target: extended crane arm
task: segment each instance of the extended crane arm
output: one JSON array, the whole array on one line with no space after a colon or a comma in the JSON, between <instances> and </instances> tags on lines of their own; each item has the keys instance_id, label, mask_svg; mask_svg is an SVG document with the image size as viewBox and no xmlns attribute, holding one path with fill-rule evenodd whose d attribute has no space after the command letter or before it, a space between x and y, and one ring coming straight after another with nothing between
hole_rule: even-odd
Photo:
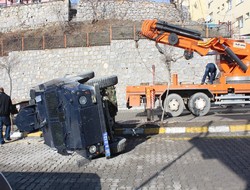
<instances>
[{"instance_id":1,"label":"extended crane arm","mask_svg":"<svg viewBox=\"0 0 250 190\"><path fill-rule=\"evenodd\" d=\"M145 36L145 37L158 43L166 44L181 48L186 50L186 52L196 52L202 56L208 55L210 50L214 50L221 54L227 55L232 61L236 63L243 72L246 72L248 68L243 62L244 59L249 60L249 52L250 46L240 41L228 39L220 37L212 38L204 43L200 32L193 30L174 25L168 23L164 21L158 20L154 20L145 20L142 25L141 31L141 35ZM229 70L224 72L230 72L232 69L227 69Z\"/></svg>"},{"instance_id":2,"label":"extended crane arm","mask_svg":"<svg viewBox=\"0 0 250 190\"><path fill-rule=\"evenodd\" d=\"M201 47L197 45L199 41L202 41L201 35L199 32L192 30L173 25L163 21L157 20L145 20L142 25L141 32L142 35L151 40L153 40L158 43L161 43L171 45L190 51L194 51L198 53L203 56L208 54L210 48L208 47Z\"/></svg>"}]
</instances>

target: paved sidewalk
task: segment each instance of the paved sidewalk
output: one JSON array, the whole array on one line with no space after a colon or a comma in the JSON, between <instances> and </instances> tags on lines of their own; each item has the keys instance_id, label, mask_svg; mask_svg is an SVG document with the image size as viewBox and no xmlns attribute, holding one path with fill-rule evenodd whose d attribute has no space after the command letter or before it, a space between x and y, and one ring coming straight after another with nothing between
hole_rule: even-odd
<instances>
[{"instance_id":1,"label":"paved sidewalk","mask_svg":"<svg viewBox=\"0 0 250 190\"><path fill-rule=\"evenodd\" d=\"M237 190L246 190L250 189L250 136L243 133L239 134L232 136L222 134L218 137L207 134L206 136L191 134L169 134L171 135L164 134L149 136L140 136L135 137L127 136L128 141L128 145L125 152L110 159L102 157L91 161L88 161L76 154L66 156L62 156L45 145L42 138L27 138L7 143L0 148L0 170L6 177L14 190L86 190L183 190Z\"/></svg>"},{"instance_id":2,"label":"paved sidewalk","mask_svg":"<svg viewBox=\"0 0 250 190\"><path fill-rule=\"evenodd\" d=\"M197 134L220 133L250 132L250 106L245 108L234 108L226 109L218 108L213 108L206 116L198 117L193 116L190 112L186 111L179 117L169 117L165 115L162 120L162 111L158 108L154 113L154 121L147 121L147 116L143 109L125 109L119 110L116 119L117 124L115 128L115 133L119 135L124 135L131 134L129 135L146 134L172 134L195 133ZM28 134L24 134L25 136L36 137L42 137L42 131Z\"/></svg>"}]
</instances>

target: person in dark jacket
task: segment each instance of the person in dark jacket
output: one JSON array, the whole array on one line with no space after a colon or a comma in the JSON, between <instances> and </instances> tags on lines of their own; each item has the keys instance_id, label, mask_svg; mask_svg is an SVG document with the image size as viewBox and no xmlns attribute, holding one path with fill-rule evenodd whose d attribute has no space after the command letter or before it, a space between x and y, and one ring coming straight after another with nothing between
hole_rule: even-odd
<instances>
[{"instance_id":1,"label":"person in dark jacket","mask_svg":"<svg viewBox=\"0 0 250 190\"><path fill-rule=\"evenodd\" d=\"M4 90L1 86L0 89L0 144L4 144L5 142L3 136L3 125L7 126L6 127L5 134L5 139L9 141L10 139L11 141L10 136L11 126L10 115L12 107L13 107L11 99L7 94L5 94Z\"/></svg>"},{"instance_id":2,"label":"person in dark jacket","mask_svg":"<svg viewBox=\"0 0 250 190\"><path fill-rule=\"evenodd\" d=\"M214 63L208 63L206 66L205 72L202 79L201 84L204 84L207 77L209 78L209 84L213 84L214 79L215 80L217 69Z\"/></svg>"}]
</instances>

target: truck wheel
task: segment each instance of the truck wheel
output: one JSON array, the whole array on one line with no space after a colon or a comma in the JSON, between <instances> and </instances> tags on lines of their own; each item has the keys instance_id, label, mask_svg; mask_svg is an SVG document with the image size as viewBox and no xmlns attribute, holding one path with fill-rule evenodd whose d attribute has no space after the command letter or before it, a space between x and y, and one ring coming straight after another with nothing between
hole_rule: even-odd
<instances>
[{"instance_id":1,"label":"truck wheel","mask_svg":"<svg viewBox=\"0 0 250 190\"><path fill-rule=\"evenodd\" d=\"M191 96L188 102L188 107L191 113L196 116L202 116L206 115L209 111L211 106L211 104L210 100L206 94L202 93L198 92L200 93L195 93L195 94Z\"/></svg>"},{"instance_id":2,"label":"truck wheel","mask_svg":"<svg viewBox=\"0 0 250 190\"><path fill-rule=\"evenodd\" d=\"M115 154L123 152L125 150L126 146L127 143L125 138L121 137L115 137L115 140L114 138L113 142L110 143L110 150L112 154Z\"/></svg>"},{"instance_id":3,"label":"truck wheel","mask_svg":"<svg viewBox=\"0 0 250 190\"><path fill-rule=\"evenodd\" d=\"M86 72L78 75L77 76L84 78L89 78L90 79L94 77L95 75L93 71L88 71L90 72Z\"/></svg>"},{"instance_id":4,"label":"truck wheel","mask_svg":"<svg viewBox=\"0 0 250 190\"><path fill-rule=\"evenodd\" d=\"M98 83L100 87L100 88L104 88L116 85L118 82L118 77L114 75L112 75L112 76L100 78L98 79L93 79L85 83L87 85L95 86L93 85L96 83Z\"/></svg>"},{"instance_id":5,"label":"truck wheel","mask_svg":"<svg viewBox=\"0 0 250 190\"><path fill-rule=\"evenodd\" d=\"M165 98L164 103L164 109L166 113L170 114L170 116L175 117L176 117L182 114L182 113L184 109L184 103L182 97L179 95L174 93L169 95Z\"/></svg>"},{"instance_id":6,"label":"truck wheel","mask_svg":"<svg viewBox=\"0 0 250 190\"><path fill-rule=\"evenodd\" d=\"M66 78L63 80L68 81L72 81L70 80L75 81L77 81L82 84L93 78L94 78L95 74L93 71L88 71L90 72L87 72L80 74L76 76L67 76L67 75L63 78Z\"/></svg>"}]
</instances>

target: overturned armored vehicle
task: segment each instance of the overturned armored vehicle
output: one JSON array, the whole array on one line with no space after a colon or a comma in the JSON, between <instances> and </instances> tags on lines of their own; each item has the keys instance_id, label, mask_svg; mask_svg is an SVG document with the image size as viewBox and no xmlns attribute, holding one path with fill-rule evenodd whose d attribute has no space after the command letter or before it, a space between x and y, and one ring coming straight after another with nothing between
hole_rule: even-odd
<instances>
[{"instance_id":1,"label":"overturned armored vehicle","mask_svg":"<svg viewBox=\"0 0 250 190\"><path fill-rule=\"evenodd\" d=\"M25 131L29 132L40 129L42 130L45 143L49 146L56 149L60 154L67 154L73 151L77 151L87 158L93 158L104 153L107 158L112 156L114 154L121 152L125 149L126 139L124 138L115 136L114 131L115 117L118 111L117 106L115 86L118 82L117 76L111 76L94 80L94 72L89 72L78 76L55 79L42 84L30 90L30 98L29 105L20 110L16 118L16 124L20 131Z\"/></svg>"}]
</instances>

